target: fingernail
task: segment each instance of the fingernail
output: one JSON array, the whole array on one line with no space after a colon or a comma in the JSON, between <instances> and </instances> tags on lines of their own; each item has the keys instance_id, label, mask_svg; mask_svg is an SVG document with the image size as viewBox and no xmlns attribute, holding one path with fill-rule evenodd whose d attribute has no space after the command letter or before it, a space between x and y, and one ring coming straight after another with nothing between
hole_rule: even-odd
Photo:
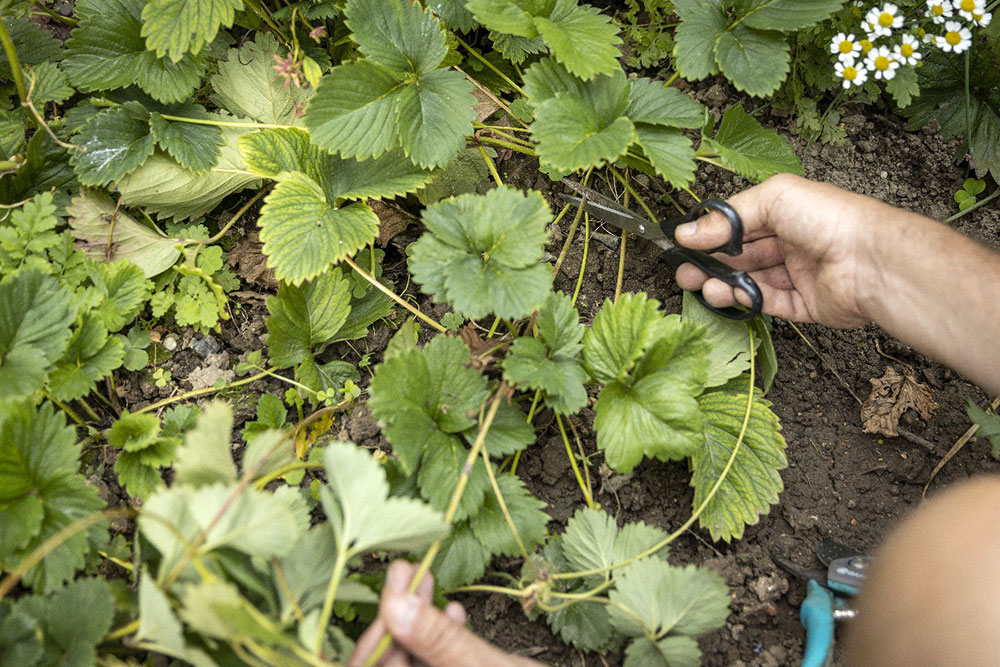
<instances>
[{"instance_id":1,"label":"fingernail","mask_svg":"<svg viewBox=\"0 0 1000 667\"><path fill-rule=\"evenodd\" d=\"M692 236L695 234L697 227L697 223L693 222L687 222L676 227L675 232L675 238L687 238Z\"/></svg>"},{"instance_id":2,"label":"fingernail","mask_svg":"<svg viewBox=\"0 0 1000 667\"><path fill-rule=\"evenodd\" d=\"M415 625L420 609L420 602L414 595L402 595L391 598L385 602L384 607L385 622L389 625L390 630L393 635L409 635Z\"/></svg>"}]
</instances>

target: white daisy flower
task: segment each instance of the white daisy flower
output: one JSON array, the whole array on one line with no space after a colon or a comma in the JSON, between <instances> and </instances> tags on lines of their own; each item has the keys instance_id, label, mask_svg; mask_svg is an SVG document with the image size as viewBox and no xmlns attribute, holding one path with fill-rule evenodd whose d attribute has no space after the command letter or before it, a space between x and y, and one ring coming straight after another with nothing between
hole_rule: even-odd
<instances>
[{"instance_id":1,"label":"white daisy flower","mask_svg":"<svg viewBox=\"0 0 1000 667\"><path fill-rule=\"evenodd\" d=\"M919 50L919 41L913 36L905 33L902 37L902 43L894 47L894 54L897 60L903 63L913 66L922 58L922 54Z\"/></svg>"},{"instance_id":2,"label":"white daisy flower","mask_svg":"<svg viewBox=\"0 0 1000 667\"><path fill-rule=\"evenodd\" d=\"M883 4L881 8L873 7L866 16L866 21L870 25L875 36L883 36L887 37L892 35L892 30L903 26L903 17L900 13L897 5L888 2Z\"/></svg>"},{"instance_id":3,"label":"white daisy flower","mask_svg":"<svg viewBox=\"0 0 1000 667\"><path fill-rule=\"evenodd\" d=\"M887 81L893 78L897 69L900 65L899 61L894 58L887 46L873 48L865 58L865 65L876 79L883 79Z\"/></svg>"},{"instance_id":4,"label":"white daisy flower","mask_svg":"<svg viewBox=\"0 0 1000 667\"><path fill-rule=\"evenodd\" d=\"M962 53L971 47L972 39L972 35L970 30L957 21L949 21L944 24L946 32L944 36L937 36L935 39L937 46L946 52Z\"/></svg>"},{"instance_id":5,"label":"white daisy flower","mask_svg":"<svg viewBox=\"0 0 1000 667\"><path fill-rule=\"evenodd\" d=\"M937 24L941 24L948 18L953 17L953 8L950 0L927 0L927 8L925 16L932 19L933 23Z\"/></svg>"},{"instance_id":6,"label":"white daisy flower","mask_svg":"<svg viewBox=\"0 0 1000 667\"><path fill-rule=\"evenodd\" d=\"M861 30L866 34L867 39L863 41L873 41L878 39L880 35L879 32L872 23L866 19L861 21Z\"/></svg>"},{"instance_id":7,"label":"white daisy flower","mask_svg":"<svg viewBox=\"0 0 1000 667\"><path fill-rule=\"evenodd\" d=\"M855 35L841 32L835 36L831 42L830 47L831 53L837 55L839 61L843 61L849 58L854 58L860 53L862 48L860 43L855 40Z\"/></svg>"},{"instance_id":8,"label":"white daisy flower","mask_svg":"<svg viewBox=\"0 0 1000 667\"><path fill-rule=\"evenodd\" d=\"M989 25L992 18L992 14L988 12L984 13L978 13L974 11L972 14L972 23L979 27L985 27Z\"/></svg>"},{"instance_id":9,"label":"white daisy flower","mask_svg":"<svg viewBox=\"0 0 1000 667\"><path fill-rule=\"evenodd\" d=\"M873 48L873 43L868 39L864 39L860 41L861 51L861 55L864 56L868 54Z\"/></svg>"},{"instance_id":10,"label":"white daisy flower","mask_svg":"<svg viewBox=\"0 0 1000 667\"><path fill-rule=\"evenodd\" d=\"M848 89L852 86L861 86L866 82L868 75L868 71L862 64L856 63L852 59L847 62L836 62L835 69L836 76L843 79L843 88Z\"/></svg>"},{"instance_id":11,"label":"white daisy flower","mask_svg":"<svg viewBox=\"0 0 1000 667\"><path fill-rule=\"evenodd\" d=\"M954 0L953 5L954 9L964 18L971 21L974 13L983 14L986 12L985 5L985 0Z\"/></svg>"}]
</instances>

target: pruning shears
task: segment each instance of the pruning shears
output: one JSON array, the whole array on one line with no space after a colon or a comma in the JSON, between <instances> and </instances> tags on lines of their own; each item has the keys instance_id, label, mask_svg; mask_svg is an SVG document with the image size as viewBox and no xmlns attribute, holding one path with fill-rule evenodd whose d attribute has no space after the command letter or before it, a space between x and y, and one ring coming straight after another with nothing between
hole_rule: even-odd
<instances>
[{"instance_id":1,"label":"pruning shears","mask_svg":"<svg viewBox=\"0 0 1000 667\"><path fill-rule=\"evenodd\" d=\"M856 613L849 605L848 598L856 595L872 563L872 558L831 540L827 539L816 546L816 555L826 569L814 569L803 567L775 552L771 554L772 560L783 569L796 576L806 580L807 594L800 608L800 620L806 632L806 640L802 667L823 667L831 663L835 620L855 618Z\"/></svg>"},{"instance_id":2,"label":"pruning shears","mask_svg":"<svg viewBox=\"0 0 1000 667\"><path fill-rule=\"evenodd\" d=\"M585 211L613 225L650 241L664 249L664 260L674 269L684 263L691 263L710 276L746 293L753 305L748 309L733 307L717 308L707 303L700 289L692 293L698 301L715 313L731 319L743 321L748 320L760 313L763 300L759 285L744 271L736 270L707 253L719 252L732 256L742 254L743 224L738 213L726 202L716 199L707 199L695 205L683 216L657 223L623 206L588 187L568 179L563 179L562 183L580 196L559 193L561 198L571 203L583 206ZM720 212L729 222L731 233L729 240L722 245L706 252L698 251L677 245L673 233L680 224L693 221L712 210Z\"/></svg>"}]
</instances>

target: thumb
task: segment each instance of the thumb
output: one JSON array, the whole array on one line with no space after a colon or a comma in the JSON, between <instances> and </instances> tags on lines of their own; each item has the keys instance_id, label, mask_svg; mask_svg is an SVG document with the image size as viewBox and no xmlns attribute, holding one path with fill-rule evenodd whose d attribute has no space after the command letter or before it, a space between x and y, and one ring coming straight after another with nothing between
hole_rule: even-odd
<instances>
[{"instance_id":1,"label":"thumb","mask_svg":"<svg viewBox=\"0 0 1000 667\"><path fill-rule=\"evenodd\" d=\"M429 667L518 667L538 664L531 661L505 653L466 629L433 606L410 594L400 594L383 601L380 611L383 620L396 643Z\"/></svg>"}]
</instances>

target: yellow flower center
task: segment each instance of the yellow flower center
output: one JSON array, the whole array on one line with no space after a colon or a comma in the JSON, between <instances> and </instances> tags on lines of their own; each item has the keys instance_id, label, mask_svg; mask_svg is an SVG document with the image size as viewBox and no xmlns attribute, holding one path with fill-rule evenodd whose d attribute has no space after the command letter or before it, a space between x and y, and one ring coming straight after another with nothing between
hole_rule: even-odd
<instances>
[{"instance_id":1,"label":"yellow flower center","mask_svg":"<svg viewBox=\"0 0 1000 667\"><path fill-rule=\"evenodd\" d=\"M947 43L953 46L958 45L961 41L961 36L959 32L954 31L950 31L945 34L945 39Z\"/></svg>"},{"instance_id":2,"label":"yellow flower center","mask_svg":"<svg viewBox=\"0 0 1000 667\"><path fill-rule=\"evenodd\" d=\"M890 64L890 60L884 56L880 56L875 59L874 63L876 68L881 71L884 71L888 69Z\"/></svg>"},{"instance_id":3,"label":"yellow flower center","mask_svg":"<svg viewBox=\"0 0 1000 667\"><path fill-rule=\"evenodd\" d=\"M883 27L891 27L893 24L895 18L893 14L886 12L884 12L879 15L878 19L878 23Z\"/></svg>"},{"instance_id":4,"label":"yellow flower center","mask_svg":"<svg viewBox=\"0 0 1000 667\"><path fill-rule=\"evenodd\" d=\"M961 0L960 8L964 11L970 12L976 8L976 4L975 0Z\"/></svg>"},{"instance_id":5,"label":"yellow flower center","mask_svg":"<svg viewBox=\"0 0 1000 667\"><path fill-rule=\"evenodd\" d=\"M974 22L979 23L983 18L983 14L978 14L974 12L973 11L972 16Z\"/></svg>"},{"instance_id":6,"label":"yellow flower center","mask_svg":"<svg viewBox=\"0 0 1000 667\"><path fill-rule=\"evenodd\" d=\"M900 51L903 56L908 58L913 55L914 51L913 46L907 43L903 43L901 47Z\"/></svg>"},{"instance_id":7,"label":"yellow flower center","mask_svg":"<svg viewBox=\"0 0 1000 667\"><path fill-rule=\"evenodd\" d=\"M857 77L857 69L853 66L846 66L843 71L843 76L845 80L852 81Z\"/></svg>"},{"instance_id":8,"label":"yellow flower center","mask_svg":"<svg viewBox=\"0 0 1000 667\"><path fill-rule=\"evenodd\" d=\"M869 40L865 39L860 41L862 48L862 54L866 54L873 48L873 44Z\"/></svg>"},{"instance_id":9,"label":"yellow flower center","mask_svg":"<svg viewBox=\"0 0 1000 667\"><path fill-rule=\"evenodd\" d=\"M944 9L942 5L936 5L931 8L932 13L936 16L942 16L944 12Z\"/></svg>"},{"instance_id":10,"label":"yellow flower center","mask_svg":"<svg viewBox=\"0 0 1000 667\"><path fill-rule=\"evenodd\" d=\"M840 43L839 48L840 53L844 54L853 52L854 47L853 42L845 40Z\"/></svg>"}]
</instances>

